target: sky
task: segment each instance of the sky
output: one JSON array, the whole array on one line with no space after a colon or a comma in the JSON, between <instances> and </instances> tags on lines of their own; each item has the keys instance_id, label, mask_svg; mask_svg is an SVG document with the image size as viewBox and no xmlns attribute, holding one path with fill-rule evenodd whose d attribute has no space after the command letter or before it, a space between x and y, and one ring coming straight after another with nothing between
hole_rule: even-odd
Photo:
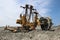
<instances>
[{"instance_id":1,"label":"sky","mask_svg":"<svg viewBox=\"0 0 60 40\"><path fill-rule=\"evenodd\" d=\"M10 25L13 26L18 26L20 24L16 24L16 20L19 18L20 13L21 13L25 12L22 10L25 10L20 7L21 6L25 6L25 4L33 5L36 10L37 8L38 13L42 16L47 17L47 16L51 17L52 21L53 21L54 25L60 25L60 17L59 19L60 15L60 0L0 0L0 26Z\"/></svg>"}]
</instances>

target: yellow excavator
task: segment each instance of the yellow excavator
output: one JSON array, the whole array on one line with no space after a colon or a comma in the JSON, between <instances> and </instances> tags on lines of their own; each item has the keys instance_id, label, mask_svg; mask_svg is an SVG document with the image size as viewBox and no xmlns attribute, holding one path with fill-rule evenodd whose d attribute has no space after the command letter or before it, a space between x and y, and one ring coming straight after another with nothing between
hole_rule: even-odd
<instances>
[{"instance_id":1,"label":"yellow excavator","mask_svg":"<svg viewBox=\"0 0 60 40\"><path fill-rule=\"evenodd\" d=\"M21 7L25 9L25 15L21 16L23 15L20 15L21 19L22 20L17 19L16 23L21 24L22 24L22 27L26 30L36 30L34 29L38 26L37 25L41 26L41 29L44 30L50 30L52 25L52 21L49 17L43 18L45 17L40 17L40 19L38 18L38 14L39 14L36 10L36 8L35 10L31 4L29 8L27 4L25 7L21 6ZM28 8L30 10L30 14L29 15L27 20L27 18L28 12ZM30 22L31 17L32 15L32 19L35 19L31 21L33 21L34 22Z\"/></svg>"},{"instance_id":2,"label":"yellow excavator","mask_svg":"<svg viewBox=\"0 0 60 40\"><path fill-rule=\"evenodd\" d=\"M52 24L52 22L48 20L50 20L50 18L47 18L47 19L43 17L38 18L38 14L40 14L35 10L37 9L34 9L32 5L27 5L26 3L25 7L21 6L21 8L25 9L25 14L21 15L23 14L20 14L20 19L17 19L16 22L17 24L21 24L22 26L23 27L19 27L11 29L10 27L6 27L3 29L7 30L11 30L12 32L16 32L20 30L20 31L24 30L25 31L29 31L36 30L34 29L38 26L37 25L41 26L42 31L43 30L46 30L51 29ZM51 23L51 25L49 27L48 25L48 21ZM32 21L32 22L29 21L33 20ZM29 9L29 14L28 12Z\"/></svg>"}]
</instances>

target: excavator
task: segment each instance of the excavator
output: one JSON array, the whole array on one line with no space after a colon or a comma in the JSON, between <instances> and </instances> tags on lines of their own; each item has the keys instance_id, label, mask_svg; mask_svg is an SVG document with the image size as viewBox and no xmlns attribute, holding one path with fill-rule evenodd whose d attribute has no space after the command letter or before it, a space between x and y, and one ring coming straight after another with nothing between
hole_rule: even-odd
<instances>
[{"instance_id":1,"label":"excavator","mask_svg":"<svg viewBox=\"0 0 60 40\"><path fill-rule=\"evenodd\" d=\"M52 20L51 22L49 17L46 18L42 17L38 18L38 14L40 14L35 10L37 9L34 9L32 5L30 5L26 4L25 7L21 6L20 7L24 9L25 9L25 13L23 14L24 15L20 14L20 19L18 19L17 18L16 23L21 25L23 26L12 29L9 27L5 27L4 30L9 30L13 32L22 31L22 30L26 31L30 31L35 30L35 29L37 26L37 25L41 26L41 29L44 30L50 30L52 25ZM28 12L29 9L29 14ZM32 23L31 21L32 19ZM48 26L49 25L51 26Z\"/></svg>"}]
</instances>

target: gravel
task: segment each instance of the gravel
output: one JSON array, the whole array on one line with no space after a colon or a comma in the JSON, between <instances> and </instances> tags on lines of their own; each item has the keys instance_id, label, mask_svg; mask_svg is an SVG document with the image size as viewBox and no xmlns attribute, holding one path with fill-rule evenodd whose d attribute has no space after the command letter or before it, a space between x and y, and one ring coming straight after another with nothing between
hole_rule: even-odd
<instances>
[{"instance_id":1,"label":"gravel","mask_svg":"<svg viewBox=\"0 0 60 40\"><path fill-rule=\"evenodd\" d=\"M60 40L60 27L55 27L51 28L56 30L54 31L43 31L40 29L35 30L28 32L24 33L24 32L13 33L8 30L4 30L4 28L2 26L0 29L0 40Z\"/></svg>"}]
</instances>

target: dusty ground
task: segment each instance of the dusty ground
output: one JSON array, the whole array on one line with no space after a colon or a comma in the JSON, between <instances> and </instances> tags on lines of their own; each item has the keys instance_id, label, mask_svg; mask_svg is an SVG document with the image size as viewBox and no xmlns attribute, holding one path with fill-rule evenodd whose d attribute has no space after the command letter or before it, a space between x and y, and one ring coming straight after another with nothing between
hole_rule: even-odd
<instances>
[{"instance_id":1,"label":"dusty ground","mask_svg":"<svg viewBox=\"0 0 60 40\"><path fill-rule=\"evenodd\" d=\"M32 31L27 33L22 32L14 33L11 32L7 30L2 30L5 28L0 28L0 40L60 40L60 27L54 27L51 29L55 29L55 31L42 31L41 29Z\"/></svg>"}]
</instances>

